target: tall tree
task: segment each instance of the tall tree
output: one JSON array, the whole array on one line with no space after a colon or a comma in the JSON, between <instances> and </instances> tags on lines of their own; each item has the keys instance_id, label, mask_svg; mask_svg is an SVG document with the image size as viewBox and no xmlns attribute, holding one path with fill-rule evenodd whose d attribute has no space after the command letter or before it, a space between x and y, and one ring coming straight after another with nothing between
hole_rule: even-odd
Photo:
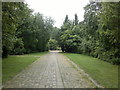
<instances>
[{"instance_id":1,"label":"tall tree","mask_svg":"<svg viewBox=\"0 0 120 90\"><path fill-rule=\"evenodd\" d=\"M75 25L78 25L78 20L79 22L77 14L75 14Z\"/></svg>"},{"instance_id":2,"label":"tall tree","mask_svg":"<svg viewBox=\"0 0 120 90\"><path fill-rule=\"evenodd\" d=\"M2 37L3 41L3 54L2 52L3 57L5 57L9 54L21 54L35 52L40 52L48 50L48 46L47 45L50 38L50 32L53 28L53 23L54 23L53 19L49 17L47 18L45 18L42 14L38 13L32 14L32 10L30 9L29 8L27 4L23 3L15 2L17 3L11 2L5 2L7 3L3 3L2 9L3 17L3 25L2 23L3 31Z\"/></svg>"},{"instance_id":3,"label":"tall tree","mask_svg":"<svg viewBox=\"0 0 120 90\"><path fill-rule=\"evenodd\" d=\"M99 58L100 58L106 61L110 62L114 64L117 63L115 64L120 64L120 40L119 42L120 34L119 36L120 32L120 23L119 25L120 15L119 11L120 7L120 2L109 2L107 3L102 3L102 7L100 15L100 22L99 37Z\"/></svg>"},{"instance_id":4,"label":"tall tree","mask_svg":"<svg viewBox=\"0 0 120 90\"><path fill-rule=\"evenodd\" d=\"M2 55L3 57L7 57L7 56L11 49L12 50L14 48L15 36L16 38L15 33L16 31L18 26L22 23L23 18L27 17L26 16L25 12L25 8L23 8L27 5L21 2L3 2L2 5L2 17L3 15L2 20L2 28L3 26L2 31L2 51L3 49Z\"/></svg>"},{"instance_id":5,"label":"tall tree","mask_svg":"<svg viewBox=\"0 0 120 90\"><path fill-rule=\"evenodd\" d=\"M68 23L69 19L68 20L68 16L67 14L64 21L64 25L66 23Z\"/></svg>"}]
</instances>

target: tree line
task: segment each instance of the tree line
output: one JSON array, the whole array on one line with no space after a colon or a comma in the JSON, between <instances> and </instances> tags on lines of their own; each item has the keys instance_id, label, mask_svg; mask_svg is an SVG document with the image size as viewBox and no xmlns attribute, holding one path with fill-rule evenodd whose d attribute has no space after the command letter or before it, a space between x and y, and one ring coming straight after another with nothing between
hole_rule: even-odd
<instances>
[{"instance_id":1,"label":"tree line","mask_svg":"<svg viewBox=\"0 0 120 90\"><path fill-rule=\"evenodd\" d=\"M70 20L68 15L66 15L65 19L61 28L53 27L54 21L51 17L46 17L43 15L39 13L34 13L33 15L33 10L29 8L27 4L20 2L21 3L15 2L3 2L2 5L2 57L6 57L10 54L16 55L17 54L23 54L35 52L41 52L46 51L50 49L59 49L56 47L61 47L62 51L64 52L77 53L89 55L114 64L120 64L120 22L119 24L120 18L120 12L119 14L120 6L120 2L106 2L108 3L102 2L103 3L97 2L91 2L84 7L85 12L84 15L84 20L80 22L79 22L77 13L75 16L74 20Z\"/></svg>"},{"instance_id":2,"label":"tree line","mask_svg":"<svg viewBox=\"0 0 120 90\"><path fill-rule=\"evenodd\" d=\"M79 22L77 14L75 14L75 18L74 20L70 20L67 14L64 21L59 31L58 37L56 39L58 42L63 52L77 53L89 55L114 64L120 64L120 27L120 23L118 22L120 19L120 12L119 14L120 6L120 2L109 2L105 3L95 2L90 2L89 4L84 7L85 12L84 15L84 20L80 22Z\"/></svg>"},{"instance_id":3,"label":"tree line","mask_svg":"<svg viewBox=\"0 0 120 90\"><path fill-rule=\"evenodd\" d=\"M47 51L49 49L48 46L48 42L50 37L50 33L53 27L54 20L50 17L43 16L43 15L39 13L34 13L33 15L33 10L28 7L28 5L22 2L3 2L2 5L2 57L6 57L10 54L15 55L19 54L23 54L35 52L40 52Z\"/></svg>"}]
</instances>

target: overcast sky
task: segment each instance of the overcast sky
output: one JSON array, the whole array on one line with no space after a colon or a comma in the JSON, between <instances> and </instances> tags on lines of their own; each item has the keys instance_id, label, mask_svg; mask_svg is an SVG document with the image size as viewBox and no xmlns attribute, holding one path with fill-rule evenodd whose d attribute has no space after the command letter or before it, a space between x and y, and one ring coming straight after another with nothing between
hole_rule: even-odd
<instances>
[{"instance_id":1,"label":"overcast sky","mask_svg":"<svg viewBox=\"0 0 120 90\"><path fill-rule=\"evenodd\" d=\"M82 21L84 18L83 19L84 11L83 7L89 3L89 0L26 0L30 7L30 8L34 9L34 12L39 12L45 16L51 16L55 21L55 26L60 27L64 20L66 15L68 15L70 20L73 20L74 18L74 14L77 13L79 20L80 21Z\"/></svg>"}]
</instances>

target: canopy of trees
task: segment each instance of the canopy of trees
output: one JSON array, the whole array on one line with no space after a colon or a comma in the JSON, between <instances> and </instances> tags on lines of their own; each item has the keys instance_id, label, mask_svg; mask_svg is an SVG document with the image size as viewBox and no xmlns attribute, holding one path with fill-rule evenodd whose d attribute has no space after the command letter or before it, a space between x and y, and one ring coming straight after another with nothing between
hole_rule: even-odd
<instances>
[{"instance_id":1,"label":"canopy of trees","mask_svg":"<svg viewBox=\"0 0 120 90\"><path fill-rule=\"evenodd\" d=\"M119 13L120 7L120 2L106 2L108 3L102 2L103 3L97 2L91 2L87 5L84 8L85 11L84 16L84 20L80 22L79 22L77 13L76 15L75 13L75 18L74 20L70 20L68 15L66 15L64 22L60 29L56 27L52 27L54 22L50 17L46 17L39 13L35 13L34 15L32 10L28 8L27 4L23 3L9 2L4 2L2 5L2 16L3 14L2 21L2 50L2 56L7 58L8 54L22 54L36 52L41 52L45 51L49 49L55 49L58 47L58 43L61 48L63 52L67 52L78 53L89 55L114 64L120 64L120 23L117 21L120 21L120 11Z\"/></svg>"},{"instance_id":2,"label":"canopy of trees","mask_svg":"<svg viewBox=\"0 0 120 90\"><path fill-rule=\"evenodd\" d=\"M33 11L30 9L29 9L27 4L20 2L3 2L2 7L2 16L3 14L2 21L2 38L3 42L2 49L3 50L2 55L3 57L7 57L9 53L10 54L22 54L34 52L42 52L48 50L48 42L50 37L50 33L53 27L53 25L54 21L49 17L44 17L42 14L38 13L32 14Z\"/></svg>"},{"instance_id":3,"label":"canopy of trees","mask_svg":"<svg viewBox=\"0 0 120 90\"><path fill-rule=\"evenodd\" d=\"M84 7L85 11L84 16L84 20L81 22L79 22L77 14L75 14L75 18L73 21L69 20L69 18L67 14L66 16L62 26L61 27L60 32L58 36L59 37L58 42L61 47L63 52L71 52L85 54L95 57L100 58L98 59L104 60L111 63L116 64L120 64L120 40L119 42L120 34L120 26L118 22L120 19L120 13L118 12L120 9L120 2L116 3L112 2L113 3L104 3L92 2L90 3Z\"/></svg>"}]
</instances>

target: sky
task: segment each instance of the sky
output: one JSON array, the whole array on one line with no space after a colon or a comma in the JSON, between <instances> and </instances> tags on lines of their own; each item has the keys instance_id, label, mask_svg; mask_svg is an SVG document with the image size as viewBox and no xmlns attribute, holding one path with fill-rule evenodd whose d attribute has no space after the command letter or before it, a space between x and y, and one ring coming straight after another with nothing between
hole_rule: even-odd
<instances>
[{"instance_id":1,"label":"sky","mask_svg":"<svg viewBox=\"0 0 120 90\"><path fill-rule=\"evenodd\" d=\"M83 7L89 3L89 0L26 0L26 1L28 4L30 8L34 10L34 12L39 12L45 16L49 16L53 18L52 19L55 21L54 26L59 27L61 26L64 20L66 15L68 15L69 19L72 20L74 19L75 12L78 16L79 21L82 21L84 18L84 11Z\"/></svg>"}]
</instances>

